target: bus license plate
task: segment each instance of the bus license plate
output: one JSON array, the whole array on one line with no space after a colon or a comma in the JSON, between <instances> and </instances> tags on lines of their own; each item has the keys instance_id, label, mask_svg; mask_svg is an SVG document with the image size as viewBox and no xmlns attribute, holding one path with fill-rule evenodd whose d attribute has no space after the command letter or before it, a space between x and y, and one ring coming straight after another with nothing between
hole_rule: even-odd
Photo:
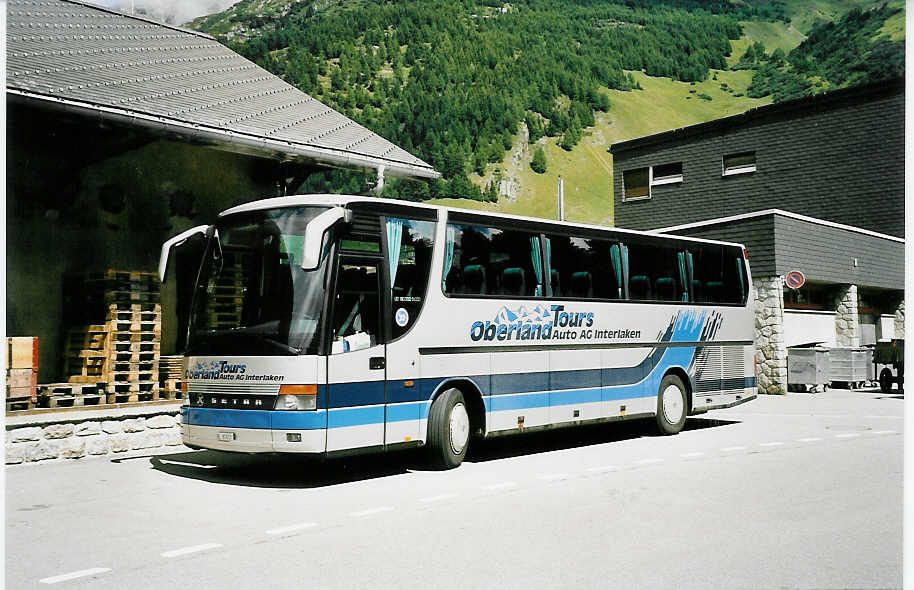
<instances>
[{"instance_id":1,"label":"bus license plate","mask_svg":"<svg viewBox=\"0 0 914 590\"><path fill-rule=\"evenodd\" d=\"M231 442L235 440L235 433L231 432L218 432L218 440L224 442Z\"/></svg>"}]
</instances>

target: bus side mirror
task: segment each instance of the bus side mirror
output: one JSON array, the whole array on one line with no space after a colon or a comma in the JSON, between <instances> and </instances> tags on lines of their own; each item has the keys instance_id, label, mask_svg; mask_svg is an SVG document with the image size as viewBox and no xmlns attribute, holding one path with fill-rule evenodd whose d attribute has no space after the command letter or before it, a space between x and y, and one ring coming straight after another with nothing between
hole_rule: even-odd
<instances>
[{"instance_id":1,"label":"bus side mirror","mask_svg":"<svg viewBox=\"0 0 914 590\"><path fill-rule=\"evenodd\" d=\"M332 227L341 221L347 223L351 221L352 214L350 210L339 207L333 207L315 217L306 225L301 262L300 266L304 270L308 271L316 269L320 263L323 238L326 232Z\"/></svg>"},{"instance_id":2,"label":"bus side mirror","mask_svg":"<svg viewBox=\"0 0 914 590\"><path fill-rule=\"evenodd\" d=\"M171 238L162 245L158 270L159 277L161 282L165 283L167 265L173 248L182 244L190 238L198 234L206 234L210 226L202 225L190 229Z\"/></svg>"}]
</instances>

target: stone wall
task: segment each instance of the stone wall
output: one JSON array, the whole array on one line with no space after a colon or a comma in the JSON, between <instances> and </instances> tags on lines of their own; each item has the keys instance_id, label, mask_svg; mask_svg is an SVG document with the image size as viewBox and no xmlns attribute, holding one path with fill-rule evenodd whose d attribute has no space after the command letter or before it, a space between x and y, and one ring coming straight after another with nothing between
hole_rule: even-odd
<instances>
[{"instance_id":1,"label":"stone wall","mask_svg":"<svg viewBox=\"0 0 914 590\"><path fill-rule=\"evenodd\" d=\"M6 464L14 464L61 459L76 459L89 456L119 455L128 451L182 445L179 412L170 409L164 412L148 414L144 416L111 416L83 417L69 421L62 417L44 424L37 422L20 425L6 425Z\"/></svg>"},{"instance_id":2,"label":"stone wall","mask_svg":"<svg viewBox=\"0 0 914 590\"><path fill-rule=\"evenodd\" d=\"M858 290L856 285L842 285L836 295L836 346L841 347L856 347L860 346Z\"/></svg>"},{"instance_id":3,"label":"stone wall","mask_svg":"<svg viewBox=\"0 0 914 590\"><path fill-rule=\"evenodd\" d=\"M785 394L787 387L787 352L783 330L783 281L781 276L753 278L755 299L756 357L758 376L758 393L777 394Z\"/></svg>"}]
</instances>

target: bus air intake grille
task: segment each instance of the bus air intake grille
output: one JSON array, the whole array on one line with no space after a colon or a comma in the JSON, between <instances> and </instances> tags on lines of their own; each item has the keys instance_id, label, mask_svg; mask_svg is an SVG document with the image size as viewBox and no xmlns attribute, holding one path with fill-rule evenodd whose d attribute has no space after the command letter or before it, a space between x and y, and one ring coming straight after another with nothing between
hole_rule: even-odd
<instances>
[{"instance_id":1,"label":"bus air intake grille","mask_svg":"<svg viewBox=\"0 0 914 590\"><path fill-rule=\"evenodd\" d=\"M188 382L188 394L196 394L200 393L207 394L244 395L279 395L280 384L256 384L212 383Z\"/></svg>"}]
</instances>

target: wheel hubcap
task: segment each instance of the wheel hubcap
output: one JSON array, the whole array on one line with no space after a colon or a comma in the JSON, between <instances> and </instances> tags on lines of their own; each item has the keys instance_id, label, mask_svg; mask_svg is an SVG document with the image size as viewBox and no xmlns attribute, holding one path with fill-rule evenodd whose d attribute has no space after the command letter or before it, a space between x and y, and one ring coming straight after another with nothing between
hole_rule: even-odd
<instances>
[{"instance_id":1,"label":"wheel hubcap","mask_svg":"<svg viewBox=\"0 0 914 590\"><path fill-rule=\"evenodd\" d=\"M677 424L681 419L684 408L682 395L678 387L674 385L670 385L663 391L662 398L662 407L665 419L671 424Z\"/></svg>"},{"instance_id":2,"label":"wheel hubcap","mask_svg":"<svg viewBox=\"0 0 914 590\"><path fill-rule=\"evenodd\" d=\"M451 450L456 454L460 454L466 446L469 436L469 418L465 407L462 403L458 403L451 410L449 421L449 435Z\"/></svg>"}]
</instances>

